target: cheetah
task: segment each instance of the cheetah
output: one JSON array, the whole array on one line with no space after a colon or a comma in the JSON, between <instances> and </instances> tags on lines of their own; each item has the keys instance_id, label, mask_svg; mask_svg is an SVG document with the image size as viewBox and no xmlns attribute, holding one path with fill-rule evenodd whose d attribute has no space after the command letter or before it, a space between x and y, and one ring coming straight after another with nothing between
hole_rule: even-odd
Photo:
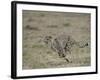
<instances>
[{"instance_id":1,"label":"cheetah","mask_svg":"<svg viewBox=\"0 0 100 80\"><path fill-rule=\"evenodd\" d=\"M67 62L71 62L72 61L68 61L70 60L66 58L66 54L70 53L71 55L71 47L72 49L73 45L76 45L80 48L85 48L83 47L88 46L88 43L86 43L82 45L78 42L75 40L69 35L65 36L67 35L61 35L59 36L58 36L54 38L51 36L45 36L44 41L44 43L50 47L53 51L57 52L60 58L64 58Z\"/></svg>"}]
</instances>

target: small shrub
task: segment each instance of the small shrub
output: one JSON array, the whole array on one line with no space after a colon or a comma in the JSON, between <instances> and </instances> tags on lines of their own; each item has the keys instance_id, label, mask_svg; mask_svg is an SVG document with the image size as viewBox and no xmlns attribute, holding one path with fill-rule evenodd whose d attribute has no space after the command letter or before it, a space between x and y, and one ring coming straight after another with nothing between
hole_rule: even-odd
<instances>
[{"instance_id":1,"label":"small shrub","mask_svg":"<svg viewBox=\"0 0 100 80\"><path fill-rule=\"evenodd\" d=\"M35 20L32 18L30 18L26 21L31 22Z\"/></svg>"},{"instance_id":2,"label":"small shrub","mask_svg":"<svg viewBox=\"0 0 100 80\"><path fill-rule=\"evenodd\" d=\"M25 28L29 30L34 30L38 31L41 30L37 27L34 27L29 25L26 25Z\"/></svg>"},{"instance_id":3,"label":"small shrub","mask_svg":"<svg viewBox=\"0 0 100 80\"><path fill-rule=\"evenodd\" d=\"M45 46L41 45L32 45L32 48L43 48Z\"/></svg>"},{"instance_id":4,"label":"small shrub","mask_svg":"<svg viewBox=\"0 0 100 80\"><path fill-rule=\"evenodd\" d=\"M49 25L46 27L53 28L57 28L59 26L57 25Z\"/></svg>"},{"instance_id":5,"label":"small shrub","mask_svg":"<svg viewBox=\"0 0 100 80\"><path fill-rule=\"evenodd\" d=\"M70 23L64 23L63 26L68 27L70 26Z\"/></svg>"},{"instance_id":6,"label":"small shrub","mask_svg":"<svg viewBox=\"0 0 100 80\"><path fill-rule=\"evenodd\" d=\"M52 52L51 51L47 51L47 54L51 54Z\"/></svg>"},{"instance_id":7,"label":"small shrub","mask_svg":"<svg viewBox=\"0 0 100 80\"><path fill-rule=\"evenodd\" d=\"M41 17L45 17L45 14L41 13L40 16Z\"/></svg>"}]
</instances>

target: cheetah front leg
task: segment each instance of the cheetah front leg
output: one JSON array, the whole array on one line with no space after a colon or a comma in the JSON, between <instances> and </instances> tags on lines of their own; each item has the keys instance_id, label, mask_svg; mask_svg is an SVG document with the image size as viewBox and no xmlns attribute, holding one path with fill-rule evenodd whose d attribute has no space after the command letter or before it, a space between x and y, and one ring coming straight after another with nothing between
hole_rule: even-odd
<instances>
[{"instance_id":1,"label":"cheetah front leg","mask_svg":"<svg viewBox=\"0 0 100 80\"><path fill-rule=\"evenodd\" d=\"M59 57L65 60L69 63L73 62L71 61L67 58L66 59L66 55L62 53L60 53L58 52Z\"/></svg>"}]
</instances>

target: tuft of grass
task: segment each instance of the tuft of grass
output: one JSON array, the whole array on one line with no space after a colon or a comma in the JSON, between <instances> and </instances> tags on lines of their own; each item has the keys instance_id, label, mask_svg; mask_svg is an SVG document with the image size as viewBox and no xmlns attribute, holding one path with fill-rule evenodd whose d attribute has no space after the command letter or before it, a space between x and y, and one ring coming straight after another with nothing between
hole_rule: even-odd
<instances>
[{"instance_id":1,"label":"tuft of grass","mask_svg":"<svg viewBox=\"0 0 100 80\"><path fill-rule=\"evenodd\" d=\"M46 68L47 65L43 63L38 62L34 62L33 66L32 64L32 69L37 69L37 68L41 69L42 68Z\"/></svg>"},{"instance_id":2,"label":"tuft of grass","mask_svg":"<svg viewBox=\"0 0 100 80\"><path fill-rule=\"evenodd\" d=\"M27 43L26 45L23 45L24 48L27 48L28 47Z\"/></svg>"},{"instance_id":3,"label":"tuft of grass","mask_svg":"<svg viewBox=\"0 0 100 80\"><path fill-rule=\"evenodd\" d=\"M31 22L35 20L32 18L30 18L26 21Z\"/></svg>"},{"instance_id":4,"label":"tuft of grass","mask_svg":"<svg viewBox=\"0 0 100 80\"><path fill-rule=\"evenodd\" d=\"M82 53L84 53L84 50L81 50Z\"/></svg>"},{"instance_id":5,"label":"tuft of grass","mask_svg":"<svg viewBox=\"0 0 100 80\"><path fill-rule=\"evenodd\" d=\"M27 26L26 24L25 29L31 30L40 31L40 29L39 28L28 25Z\"/></svg>"},{"instance_id":6,"label":"tuft of grass","mask_svg":"<svg viewBox=\"0 0 100 80\"><path fill-rule=\"evenodd\" d=\"M51 51L47 51L47 54L51 54L52 52Z\"/></svg>"},{"instance_id":7,"label":"tuft of grass","mask_svg":"<svg viewBox=\"0 0 100 80\"><path fill-rule=\"evenodd\" d=\"M57 25L49 25L46 27L53 28L57 28L59 26Z\"/></svg>"},{"instance_id":8,"label":"tuft of grass","mask_svg":"<svg viewBox=\"0 0 100 80\"><path fill-rule=\"evenodd\" d=\"M44 48L44 46L42 45L32 45L32 48Z\"/></svg>"},{"instance_id":9,"label":"tuft of grass","mask_svg":"<svg viewBox=\"0 0 100 80\"><path fill-rule=\"evenodd\" d=\"M70 25L70 23L64 23L63 26L65 27L69 27Z\"/></svg>"},{"instance_id":10,"label":"tuft of grass","mask_svg":"<svg viewBox=\"0 0 100 80\"><path fill-rule=\"evenodd\" d=\"M23 52L23 57L27 55L27 53L25 52Z\"/></svg>"},{"instance_id":11,"label":"tuft of grass","mask_svg":"<svg viewBox=\"0 0 100 80\"><path fill-rule=\"evenodd\" d=\"M41 13L40 16L41 17L45 17L45 14Z\"/></svg>"}]
</instances>

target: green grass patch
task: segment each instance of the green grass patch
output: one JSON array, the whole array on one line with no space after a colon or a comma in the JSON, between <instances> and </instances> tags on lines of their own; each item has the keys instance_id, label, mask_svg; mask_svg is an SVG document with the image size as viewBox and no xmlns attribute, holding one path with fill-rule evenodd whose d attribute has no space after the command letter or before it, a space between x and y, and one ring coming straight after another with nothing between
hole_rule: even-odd
<instances>
[{"instance_id":1,"label":"green grass patch","mask_svg":"<svg viewBox=\"0 0 100 80\"><path fill-rule=\"evenodd\" d=\"M49 25L46 27L53 28L57 28L59 26L57 25Z\"/></svg>"},{"instance_id":2,"label":"green grass patch","mask_svg":"<svg viewBox=\"0 0 100 80\"><path fill-rule=\"evenodd\" d=\"M69 27L70 25L70 23L64 23L63 26L65 27Z\"/></svg>"},{"instance_id":3,"label":"green grass patch","mask_svg":"<svg viewBox=\"0 0 100 80\"><path fill-rule=\"evenodd\" d=\"M30 30L40 31L41 30L37 27L35 27L28 25L27 26L26 24L25 29Z\"/></svg>"},{"instance_id":4,"label":"green grass patch","mask_svg":"<svg viewBox=\"0 0 100 80\"><path fill-rule=\"evenodd\" d=\"M42 45L38 45L40 44L36 45L35 44L31 46L33 47L31 48L46 48Z\"/></svg>"},{"instance_id":5,"label":"green grass patch","mask_svg":"<svg viewBox=\"0 0 100 80\"><path fill-rule=\"evenodd\" d=\"M41 13L40 16L41 17L45 17L45 14Z\"/></svg>"}]
</instances>

